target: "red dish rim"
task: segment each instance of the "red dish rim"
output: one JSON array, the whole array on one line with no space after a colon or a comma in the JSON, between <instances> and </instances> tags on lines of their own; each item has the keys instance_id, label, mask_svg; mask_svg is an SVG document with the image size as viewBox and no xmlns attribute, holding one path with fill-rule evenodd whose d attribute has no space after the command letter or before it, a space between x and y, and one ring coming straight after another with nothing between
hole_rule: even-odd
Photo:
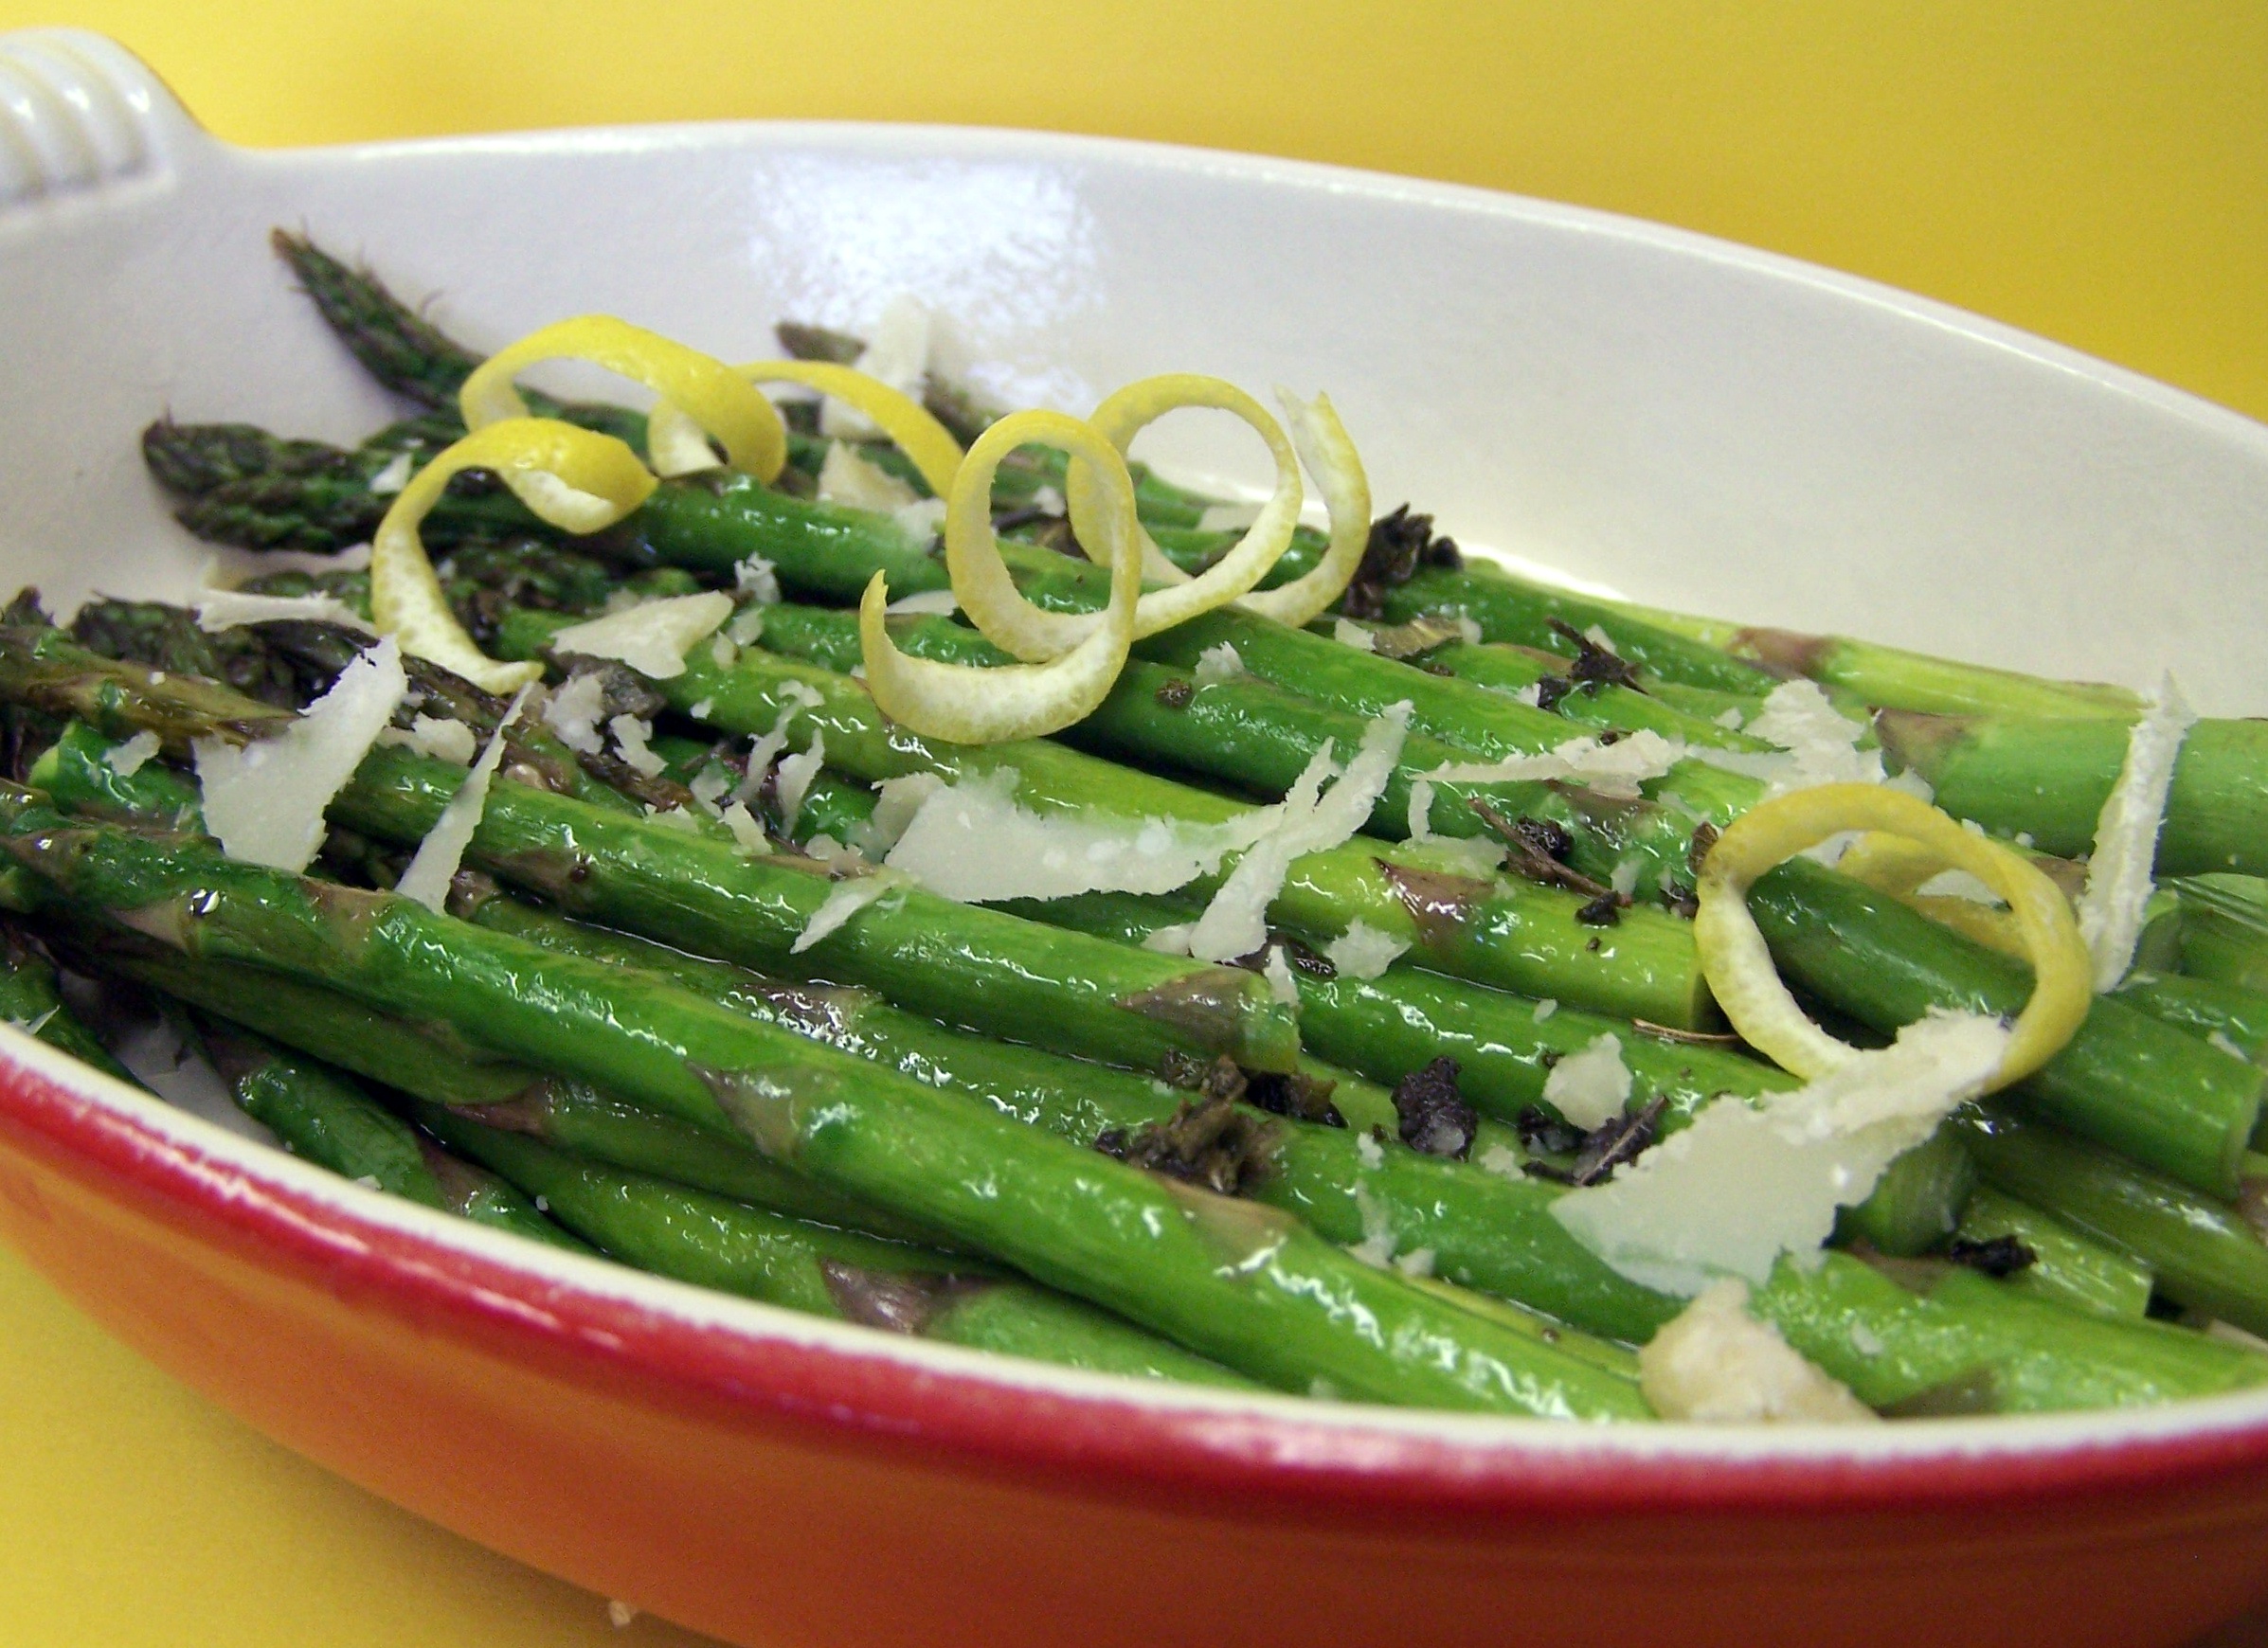
<instances>
[{"instance_id":1,"label":"red dish rim","mask_svg":"<svg viewBox=\"0 0 2268 1648\"><path fill-rule=\"evenodd\" d=\"M166 1223L200 1224L276 1268L351 1282L354 1296L494 1341L564 1353L594 1373L609 1364L680 1400L740 1405L826 1431L900 1436L925 1452L999 1473L1076 1476L1090 1488L1282 1498L1312 1508L1422 1507L1438 1512L1876 1511L2089 1494L2268 1467L2268 1414L2253 1397L2197 1404L2136 1419L1975 1421L1899 1426L1895 1452L1871 1451L1884 1432L1845 1441L1690 1429L1595 1431L1354 1408L1288 1413L1282 1400L1113 1394L1113 1380L971 1370L969 1352L878 1338L872 1352L801 1340L804 1319L732 1299L730 1308L779 1317L780 1328L714 1320L544 1272L572 1256L507 1263L484 1249L498 1237L348 1185L327 1186L314 1171L278 1155L273 1174L237 1155L267 1150L178 1112L135 1114L153 1102L91 1077L82 1090L11 1049L0 1052L0 1124L17 1146L105 1194L124 1192Z\"/></svg>"}]
</instances>

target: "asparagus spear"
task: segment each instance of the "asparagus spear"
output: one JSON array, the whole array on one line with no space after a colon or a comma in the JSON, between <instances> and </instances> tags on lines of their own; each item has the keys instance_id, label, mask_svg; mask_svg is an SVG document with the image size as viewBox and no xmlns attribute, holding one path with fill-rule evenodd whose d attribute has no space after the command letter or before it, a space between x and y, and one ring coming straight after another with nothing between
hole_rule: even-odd
<instances>
[{"instance_id":1,"label":"asparagus spear","mask_svg":"<svg viewBox=\"0 0 2268 1648\"><path fill-rule=\"evenodd\" d=\"M1299 858L1272 907L1278 923L1320 944L1335 940L1356 921L1420 946L1431 965L1509 989L1553 989L1571 1000L1682 1028L1704 1022L1710 1009L1688 928L1659 911L1629 909L1612 926L1587 925L1581 915L1595 898L1518 882L1486 882L1447 871L1424 853L1353 843ZM923 739L887 721L859 685L845 675L746 650L728 667L697 648L681 674L655 685L683 712L698 708L709 725L746 734L765 733L794 710L786 728L792 745L806 748L817 734L831 763L873 780L925 771L954 777L1005 769L1016 774L1021 802L1047 810L1100 811L1137 824L1153 817L1210 826L1245 811L1223 797L1034 740L970 749ZM558 626L541 614L514 614L498 633L501 649L515 656L534 655ZM1337 729L1350 751L1359 725Z\"/></svg>"},{"instance_id":2,"label":"asparagus spear","mask_svg":"<svg viewBox=\"0 0 2268 1648\"><path fill-rule=\"evenodd\" d=\"M0 1020L115 1079L137 1087L144 1086L70 1010L62 997L55 967L16 923L0 923Z\"/></svg>"},{"instance_id":3,"label":"asparagus spear","mask_svg":"<svg viewBox=\"0 0 2268 1648\"><path fill-rule=\"evenodd\" d=\"M2165 1022L2174 1024L2257 1063L2268 1062L2268 993L2214 980L2154 973L2132 973L2115 993L2121 1001Z\"/></svg>"},{"instance_id":4,"label":"asparagus spear","mask_svg":"<svg viewBox=\"0 0 2268 1648\"><path fill-rule=\"evenodd\" d=\"M419 1105L420 1125L547 1203L552 1214L615 1259L677 1280L873 1327L1095 1371L1247 1389L1260 1387L1088 1305L938 1255L792 1219L708 1192L576 1156L437 1105Z\"/></svg>"},{"instance_id":5,"label":"asparagus spear","mask_svg":"<svg viewBox=\"0 0 2268 1648\"><path fill-rule=\"evenodd\" d=\"M1980 1185L1971 1191L1954 1236L1979 1248L2010 1241L2020 1244L2030 1262L2004 1279L2005 1285L2114 1316L2140 1318L2148 1308L2153 1286L2153 1271L2137 1258L2084 1236L2036 1208L1991 1186Z\"/></svg>"},{"instance_id":6,"label":"asparagus spear","mask_svg":"<svg viewBox=\"0 0 2268 1648\"><path fill-rule=\"evenodd\" d=\"M2228 875L2203 875L2169 884L2178 902L2178 951L2180 970L2185 974L2258 992L2268 992L2268 889L2256 878Z\"/></svg>"},{"instance_id":7,"label":"asparagus spear","mask_svg":"<svg viewBox=\"0 0 2268 1648\"><path fill-rule=\"evenodd\" d=\"M2137 694L2117 686L2047 679L1911 652L1841 636L1816 636L1784 630L1740 626L1616 601L1611 609L1630 621L1646 622L1755 661L1776 672L1805 675L1877 707L1946 714L2007 714L2131 720L2142 708Z\"/></svg>"},{"instance_id":8,"label":"asparagus spear","mask_svg":"<svg viewBox=\"0 0 2268 1648\"><path fill-rule=\"evenodd\" d=\"M2063 856L2082 855L2092 849L2098 816L2117 779L2129 744L2129 718L1969 718L1886 711L1876 722L1886 753L1931 782L1940 807L1996 832L2027 834L2041 851ZM2228 871L2268 873L2268 721L2204 720L2191 726L2179 751L2157 851L2158 872L2169 876Z\"/></svg>"},{"instance_id":9,"label":"asparagus spear","mask_svg":"<svg viewBox=\"0 0 2268 1648\"><path fill-rule=\"evenodd\" d=\"M683 994L469 926L391 895L364 893L226 861L204 845L57 815L31 791L0 789L0 844L38 885L38 898L198 955L254 962L412 1017L440 1017L509 1056L530 1057L705 1126L738 1129L770 1157L851 1195L893 1209L1270 1384L1304 1391L1320 1380L1352 1398L1571 1417L1645 1417L1634 1388L1550 1348L1449 1307L1345 1256L1279 1211L1222 1198L1130 1168ZM1375 1333L1348 1333L1350 1320L1375 1324Z\"/></svg>"},{"instance_id":10,"label":"asparagus spear","mask_svg":"<svg viewBox=\"0 0 2268 1648\"><path fill-rule=\"evenodd\" d=\"M351 1084L307 1058L288 1053L256 1035L207 1016L197 1024L202 1047L243 1112L274 1132L286 1150L339 1173L392 1194L572 1251L589 1250L549 1219L527 1197L494 1176L446 1155Z\"/></svg>"}]
</instances>

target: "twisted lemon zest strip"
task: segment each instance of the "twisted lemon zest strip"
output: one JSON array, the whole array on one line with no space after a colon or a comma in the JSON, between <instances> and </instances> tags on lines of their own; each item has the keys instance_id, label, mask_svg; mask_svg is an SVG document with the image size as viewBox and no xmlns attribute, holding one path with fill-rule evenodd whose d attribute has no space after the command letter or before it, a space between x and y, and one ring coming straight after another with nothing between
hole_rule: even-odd
<instances>
[{"instance_id":1,"label":"twisted lemon zest strip","mask_svg":"<svg viewBox=\"0 0 2268 1648\"><path fill-rule=\"evenodd\" d=\"M906 454L936 497L948 497L963 456L953 435L918 401L882 381L843 364L789 360L771 360L740 364L729 368L752 384L793 383L815 388L859 409ZM649 418L649 446L699 439L699 431L687 415L666 397L656 405Z\"/></svg>"},{"instance_id":2,"label":"twisted lemon zest strip","mask_svg":"<svg viewBox=\"0 0 2268 1648\"><path fill-rule=\"evenodd\" d=\"M1241 597L1238 606L1292 627L1304 627L1338 601L1357 573L1368 545L1372 517L1372 496L1359 457L1327 396L1319 394L1312 403L1303 403L1280 389L1298 453L1323 496L1328 512L1330 541L1316 565L1297 580L1270 590L1256 590Z\"/></svg>"},{"instance_id":3,"label":"twisted lemon zest strip","mask_svg":"<svg viewBox=\"0 0 2268 1648\"><path fill-rule=\"evenodd\" d=\"M1914 841L1871 831L1855 841L1837 863L1837 869L1853 879L1894 897L1918 912L1981 944L2022 960L2028 956L2012 912L1967 898L1921 893L1920 887L1949 867L1941 858Z\"/></svg>"},{"instance_id":4,"label":"twisted lemon zest strip","mask_svg":"<svg viewBox=\"0 0 2268 1648\"><path fill-rule=\"evenodd\" d=\"M891 641L885 613L889 599L885 576L877 572L863 592L859 618L867 687L886 715L922 735L972 745L1046 735L1083 719L1105 699L1124 666L1133 640L1142 573L1132 478L1118 450L1089 423L1061 413L1028 410L1000 419L981 435L963 460L947 501L945 538L955 592L967 615L987 636L1014 627L1031 607L1010 580L991 527L991 487L999 463L1021 443L1047 444L1091 464L1101 479L1071 511L1075 529L1083 543L1104 546L1112 571L1110 600L1083 639L1046 662L996 667L963 666L907 656Z\"/></svg>"},{"instance_id":5,"label":"twisted lemon zest strip","mask_svg":"<svg viewBox=\"0 0 2268 1648\"><path fill-rule=\"evenodd\" d=\"M419 528L453 475L469 468L493 471L505 480L537 516L572 533L588 533L618 522L644 502L657 483L636 454L619 439L552 420L521 417L490 423L450 445L415 475L395 498L375 534L369 570L373 625L407 652L451 671L491 693L508 693L542 677L540 663L502 663L482 654L454 617L423 546Z\"/></svg>"},{"instance_id":6,"label":"twisted lemon zest strip","mask_svg":"<svg viewBox=\"0 0 2268 1648\"><path fill-rule=\"evenodd\" d=\"M1857 1052L1808 1019L1784 985L1744 900L1755 880L1796 853L1844 831L1878 831L1912 841L1942 867L1964 869L2007 900L2035 973L2034 994L2017 1019L2007 1053L1989 1086L2002 1087L2038 1070L2066 1044L2085 1018L2092 997L2091 962L2064 894L2044 874L2013 851L1970 832L1939 810L1903 793L1870 784L1834 784L1801 790L1760 803L1729 826L1710 849L1699 880L1695 936L1705 976L1721 1008L1743 1037L1788 1070L1807 1079L1817 1078Z\"/></svg>"},{"instance_id":7,"label":"twisted lemon zest strip","mask_svg":"<svg viewBox=\"0 0 2268 1648\"><path fill-rule=\"evenodd\" d=\"M669 404L675 416L648 428L648 455L657 475L674 475L713 467L715 460L703 436L715 439L730 463L767 483L777 477L787 457L784 426L776 408L745 376L708 354L613 316L590 313L540 329L489 358L466 379L459 397L466 427L475 431L504 419L526 417L528 408L513 385L518 374L545 360L574 359L593 363L653 389Z\"/></svg>"}]
</instances>

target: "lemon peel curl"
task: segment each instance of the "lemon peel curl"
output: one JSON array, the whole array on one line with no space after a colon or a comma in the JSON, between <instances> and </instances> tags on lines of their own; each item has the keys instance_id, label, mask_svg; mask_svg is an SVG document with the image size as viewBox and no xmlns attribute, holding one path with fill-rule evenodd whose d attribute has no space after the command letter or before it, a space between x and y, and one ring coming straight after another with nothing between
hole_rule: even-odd
<instances>
[{"instance_id":1,"label":"lemon peel curl","mask_svg":"<svg viewBox=\"0 0 2268 1648\"><path fill-rule=\"evenodd\" d=\"M1000 461L1022 443L1048 444L1092 464L1103 480L1072 512L1081 542L1105 547L1112 572L1109 602L1082 637L1046 661L997 667L955 665L906 655L891 640L886 617L889 597L885 576L877 573L863 591L858 618L867 687L884 714L922 735L972 745L1047 735L1086 717L1106 698L1124 666L1133 640L1142 581L1132 478L1116 448L1085 421L1049 411L1026 411L1001 418L981 436L963 461L947 502L945 539L954 589L965 614L988 636L1036 611L1014 586L991 527L991 486Z\"/></svg>"},{"instance_id":2,"label":"lemon peel curl","mask_svg":"<svg viewBox=\"0 0 2268 1648\"><path fill-rule=\"evenodd\" d=\"M1306 625L1339 600L1359 570L1368 546L1372 518L1372 499L1366 474L1354 444L1326 395L1319 394L1312 403L1304 403L1279 388L1296 450L1325 501L1329 523L1329 542L1314 567L1298 579L1272 589L1246 593L1237 603L1241 608L1296 628Z\"/></svg>"},{"instance_id":3,"label":"lemon peel curl","mask_svg":"<svg viewBox=\"0 0 2268 1648\"><path fill-rule=\"evenodd\" d=\"M2049 878L2011 850L1968 831L1943 812L1911 796L1872 784L1832 784L1800 790L1760 803L1731 824L1711 847L1699 878L1695 936L1704 974L1722 1010L1746 1040L1794 1074L1812 1080L1854 1056L1857 1050L1825 1032L1803 1012L1781 980L1745 901L1753 882L1788 858L1844 831L1877 831L1914 842L1943 867L1957 868L1977 876L2007 901L2034 971L2036 983L1989 1089L2002 1087L2039 1069L2063 1047L2084 1019L2093 996L2090 960L2065 896Z\"/></svg>"},{"instance_id":4,"label":"lemon peel curl","mask_svg":"<svg viewBox=\"0 0 2268 1648\"><path fill-rule=\"evenodd\" d=\"M706 438L714 438L732 465L769 484L786 461L786 433L777 409L744 375L704 352L611 315L588 314L556 322L524 337L486 360L464 381L459 402L467 427L476 431L502 420L526 417L528 408L513 384L519 373L547 359L576 359L595 364L647 386L662 397L671 412L657 422L649 421L648 456L657 474L667 476L715 467Z\"/></svg>"},{"instance_id":5,"label":"lemon peel curl","mask_svg":"<svg viewBox=\"0 0 2268 1648\"><path fill-rule=\"evenodd\" d=\"M633 450L614 438L552 420L521 417L488 423L445 448L413 476L394 499L374 536L369 571L373 625L407 652L451 671L488 691L506 694L542 677L541 664L499 662L483 654L458 622L421 540L420 526L454 475L468 469L490 470L504 478L538 516L571 532L585 533L612 525L641 505L657 485Z\"/></svg>"},{"instance_id":6,"label":"lemon peel curl","mask_svg":"<svg viewBox=\"0 0 2268 1648\"><path fill-rule=\"evenodd\" d=\"M1981 944L2019 959L2028 958L2022 935L2010 910L1966 898L1927 894L1918 890L1951 865L1917 842L1871 831L1852 843L1835 867L1845 875L1898 899L1918 912Z\"/></svg>"},{"instance_id":7,"label":"lemon peel curl","mask_svg":"<svg viewBox=\"0 0 2268 1648\"><path fill-rule=\"evenodd\" d=\"M1089 420L1125 456L1141 430L1171 411L1204 407L1230 412L1259 433L1276 465L1276 481L1269 497L1238 540L1206 572L1194 577L1166 558L1145 528L1136 524L1145 579L1161 587L1143 598L1144 616L1137 621L1140 636L1156 633L1251 591L1288 548L1304 500L1298 452L1276 420L1255 399L1224 379L1195 373L1166 373L1136 381L1108 395ZM1093 484L1090 472L1076 461L1066 470L1066 494L1073 500Z\"/></svg>"}]
</instances>

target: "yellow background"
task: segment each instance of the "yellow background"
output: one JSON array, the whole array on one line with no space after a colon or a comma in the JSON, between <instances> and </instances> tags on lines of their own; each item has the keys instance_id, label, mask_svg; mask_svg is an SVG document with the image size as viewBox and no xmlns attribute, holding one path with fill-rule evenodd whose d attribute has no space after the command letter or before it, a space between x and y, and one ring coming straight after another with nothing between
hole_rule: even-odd
<instances>
[{"instance_id":1,"label":"yellow background","mask_svg":"<svg viewBox=\"0 0 2268 1648\"><path fill-rule=\"evenodd\" d=\"M1048 127L1283 153L1508 188L1675 223L1914 288L2103 355L2259 417L2268 417L2268 9L2259 0L2151 0L2148 3L1602 0L1587 5L1226 0L718 3L714 0L513 0L492 5L362 0L283 6L183 0L0 1L0 27L65 23L106 30L145 55L214 131L243 144L279 145L605 121L731 116L874 117ZM396 1514L272 1446L131 1357L0 1253L0 1639L16 1648L203 1644L491 1648L693 1640L646 1619L615 1634L597 1602Z\"/></svg>"}]
</instances>

